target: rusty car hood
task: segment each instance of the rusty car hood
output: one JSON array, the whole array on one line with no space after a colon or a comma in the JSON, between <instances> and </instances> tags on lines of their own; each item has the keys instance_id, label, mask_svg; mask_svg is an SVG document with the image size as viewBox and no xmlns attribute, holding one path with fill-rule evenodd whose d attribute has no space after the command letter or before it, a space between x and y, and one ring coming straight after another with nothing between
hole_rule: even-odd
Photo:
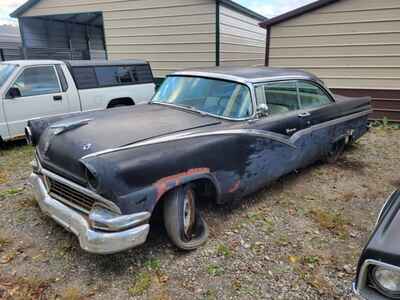
<instances>
[{"instance_id":1,"label":"rusty car hood","mask_svg":"<svg viewBox=\"0 0 400 300\"><path fill-rule=\"evenodd\" d=\"M132 107L127 107L110 110L79 114L71 118L57 122L48 127L41 137L37 152L44 167L76 181L82 178L82 167L78 161L83 157L99 151L131 144L144 140L208 126L215 126L221 123L219 119L186 110L155 104L145 104Z\"/></svg>"}]
</instances>

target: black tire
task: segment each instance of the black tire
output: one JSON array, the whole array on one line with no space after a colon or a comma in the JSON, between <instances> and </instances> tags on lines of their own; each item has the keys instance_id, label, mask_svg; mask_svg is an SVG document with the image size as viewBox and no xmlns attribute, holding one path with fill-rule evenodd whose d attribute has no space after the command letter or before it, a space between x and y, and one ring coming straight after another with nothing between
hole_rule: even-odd
<instances>
[{"instance_id":1,"label":"black tire","mask_svg":"<svg viewBox=\"0 0 400 300\"><path fill-rule=\"evenodd\" d=\"M208 231L208 227L206 223L195 206L195 193L191 185L190 184L173 189L166 194L164 201L163 217L166 230L170 239L179 249L188 251L193 250L201 246L207 241L209 232Z\"/></svg>"},{"instance_id":2,"label":"black tire","mask_svg":"<svg viewBox=\"0 0 400 300\"><path fill-rule=\"evenodd\" d=\"M345 147L346 144L344 139L342 139L336 142L331 145L331 148L328 153L325 160L329 163L334 163L338 161L339 157L343 154Z\"/></svg>"}]
</instances>

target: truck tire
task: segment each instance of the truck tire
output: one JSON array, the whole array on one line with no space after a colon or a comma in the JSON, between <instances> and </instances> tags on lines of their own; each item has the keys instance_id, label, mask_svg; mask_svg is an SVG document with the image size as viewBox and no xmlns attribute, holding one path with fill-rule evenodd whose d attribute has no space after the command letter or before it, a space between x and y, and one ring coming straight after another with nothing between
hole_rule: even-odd
<instances>
[{"instance_id":1,"label":"truck tire","mask_svg":"<svg viewBox=\"0 0 400 300\"><path fill-rule=\"evenodd\" d=\"M188 251L196 249L205 243L208 238L208 226L198 210L196 210L195 203L195 193L191 185L187 184L176 188L168 192L165 196L163 214L164 223L168 236L175 246L182 250Z\"/></svg>"}]
</instances>

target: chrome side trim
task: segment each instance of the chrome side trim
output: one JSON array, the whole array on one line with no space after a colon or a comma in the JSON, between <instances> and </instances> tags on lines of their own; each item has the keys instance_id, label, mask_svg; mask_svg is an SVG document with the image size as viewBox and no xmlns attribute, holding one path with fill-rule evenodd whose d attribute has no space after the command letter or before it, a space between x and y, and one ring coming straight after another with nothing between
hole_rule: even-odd
<instances>
[{"instance_id":1,"label":"chrome side trim","mask_svg":"<svg viewBox=\"0 0 400 300\"><path fill-rule=\"evenodd\" d=\"M335 119L315 125L309 127L299 131L292 135L289 140L293 144L303 136L310 133L310 132L335 125L344 122L354 119L369 115L373 111L371 110L366 110L368 111L364 111Z\"/></svg>"},{"instance_id":2,"label":"chrome side trim","mask_svg":"<svg viewBox=\"0 0 400 300\"><path fill-rule=\"evenodd\" d=\"M375 225L375 227L377 226L379 222L386 207L391 199L397 191L393 191L390 195L385 201L385 202L380 211L377 218Z\"/></svg>"},{"instance_id":3,"label":"chrome side trim","mask_svg":"<svg viewBox=\"0 0 400 300\"><path fill-rule=\"evenodd\" d=\"M74 189L91 197L104 204L106 207L119 214L121 214L121 211L119 207L114 203L104 198L98 194L77 184L66 179L45 169L41 168L39 172L44 175L62 183Z\"/></svg>"},{"instance_id":4,"label":"chrome side trim","mask_svg":"<svg viewBox=\"0 0 400 300\"><path fill-rule=\"evenodd\" d=\"M223 130L211 132L190 133L176 134L153 139L118 148L109 149L101 151L86 155L81 159L85 159L115 152L130 149L141 147L149 145L159 144L173 141L177 141L186 139L202 137L220 135L248 135L256 137L266 138L271 139L276 141L287 145L292 148L296 148L296 146L286 138L281 135L277 134L273 132L266 131L253 129L231 129L229 130Z\"/></svg>"},{"instance_id":5,"label":"chrome side trim","mask_svg":"<svg viewBox=\"0 0 400 300\"><path fill-rule=\"evenodd\" d=\"M287 145L292 148L296 148L295 142L304 135L316 130L334 125L343 122L371 114L372 110L368 110L322 123L307 128L299 131L289 138L287 138L279 134L273 132L253 129L231 129L199 133L191 132L169 135L140 142L130 145L122 147L108 149L88 154L80 159L86 159L123 150L132 149L149 145L157 144L186 139L200 137L218 135L249 135L259 137L272 139L279 142Z\"/></svg>"}]
</instances>

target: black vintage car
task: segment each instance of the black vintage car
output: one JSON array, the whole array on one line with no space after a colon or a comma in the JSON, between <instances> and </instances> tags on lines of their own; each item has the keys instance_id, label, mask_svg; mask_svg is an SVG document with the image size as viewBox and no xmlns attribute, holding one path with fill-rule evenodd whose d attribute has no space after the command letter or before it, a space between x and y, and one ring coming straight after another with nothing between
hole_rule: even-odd
<instances>
[{"instance_id":1,"label":"black vintage car","mask_svg":"<svg viewBox=\"0 0 400 300\"><path fill-rule=\"evenodd\" d=\"M259 67L261 68L216 68L177 72L167 77L150 103L128 108L86 113L73 116L31 121L26 130L28 139L36 145L36 158L31 179L42 210L77 235L83 249L97 253L113 253L144 243L149 232L149 220L156 208L162 209L164 222L169 237L176 246L186 250L195 249L207 240L208 227L196 208L196 203L208 197L220 204L248 195L283 175L322 159L335 160L347 144L356 140L367 131L367 119L371 111L370 98L345 98L333 95L316 76L302 71Z\"/></svg>"},{"instance_id":2,"label":"black vintage car","mask_svg":"<svg viewBox=\"0 0 400 300\"><path fill-rule=\"evenodd\" d=\"M358 265L356 279L353 284L353 288L356 294L362 299L373 300L400 299L400 189L389 197L382 208L380 213L374 230L361 255Z\"/></svg>"}]
</instances>

